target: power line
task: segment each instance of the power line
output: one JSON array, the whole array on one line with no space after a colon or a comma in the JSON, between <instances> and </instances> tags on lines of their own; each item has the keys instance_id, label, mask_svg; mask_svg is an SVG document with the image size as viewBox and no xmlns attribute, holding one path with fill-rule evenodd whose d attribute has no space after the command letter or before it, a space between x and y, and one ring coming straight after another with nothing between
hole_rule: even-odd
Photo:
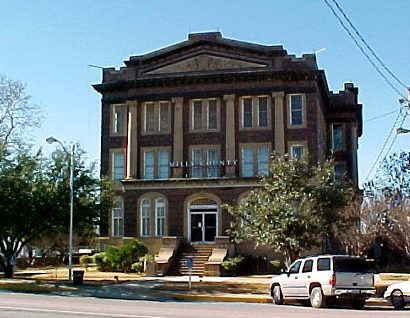
<instances>
[{"instance_id":1,"label":"power line","mask_svg":"<svg viewBox=\"0 0 410 318\"><path fill-rule=\"evenodd\" d=\"M373 117L362 122L364 122L364 123L375 120L381 118L382 118L391 114L396 113L402 110L396 110L394 111L393 111L379 115L375 117Z\"/></svg>"},{"instance_id":2,"label":"power line","mask_svg":"<svg viewBox=\"0 0 410 318\"><path fill-rule=\"evenodd\" d=\"M346 21L349 23L350 27L354 30L356 34L362 42L380 64L388 73L393 78L402 86L407 90L408 89L407 85L402 82L386 65L378 56L368 43L353 24L347 15L340 6L337 2L336 0L332 0L332 2L336 5L337 9L341 12Z\"/></svg>"},{"instance_id":3,"label":"power line","mask_svg":"<svg viewBox=\"0 0 410 318\"><path fill-rule=\"evenodd\" d=\"M387 150L385 158L391 149L397 137L397 135L395 132L397 123L398 123L401 116L403 117L400 125L401 127L403 123L407 116L407 112L404 116L399 112L387 137L378 155L374 161L364 181L364 182L368 181L369 178L376 165L384 152L385 148L386 148L391 137L393 134L393 138L388 147ZM377 173L378 169L376 172Z\"/></svg>"},{"instance_id":4,"label":"power line","mask_svg":"<svg viewBox=\"0 0 410 318\"><path fill-rule=\"evenodd\" d=\"M342 19L328 1L329 0L323 0L332 12L333 14L348 34L350 38L351 38L362 53L377 72L381 76L394 92L396 92L398 95L403 97L407 99L407 96L403 95L400 91L387 77L382 71L374 62L369 55L361 45L356 38ZM354 28L352 29L356 30L358 29ZM331 1L335 2L335 0ZM390 75L390 71L388 71L389 73ZM341 6L336 5L339 7ZM396 76L393 77L396 78ZM400 83L402 83L401 80ZM405 85L404 86L407 88Z\"/></svg>"}]
</instances>

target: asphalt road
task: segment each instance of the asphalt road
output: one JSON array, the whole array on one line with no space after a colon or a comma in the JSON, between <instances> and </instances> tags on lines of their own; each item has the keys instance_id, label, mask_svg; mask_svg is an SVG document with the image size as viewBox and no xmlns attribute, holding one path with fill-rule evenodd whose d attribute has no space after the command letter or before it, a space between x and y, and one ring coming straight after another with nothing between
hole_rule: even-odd
<instances>
[{"instance_id":1,"label":"asphalt road","mask_svg":"<svg viewBox=\"0 0 410 318\"><path fill-rule=\"evenodd\" d=\"M119 300L83 297L48 296L44 295L0 293L0 317L12 318L17 317L62 317L91 318L95 317L132 318L231 318L260 317L279 317L283 318L292 317L302 318L309 317L319 318L324 317L340 318L375 317L393 318L410 316L410 308L399 311L389 308L367 308L363 310L356 310L336 308L328 309L316 309L294 305L278 306L271 304L227 303L183 302L166 302L130 300Z\"/></svg>"}]
</instances>

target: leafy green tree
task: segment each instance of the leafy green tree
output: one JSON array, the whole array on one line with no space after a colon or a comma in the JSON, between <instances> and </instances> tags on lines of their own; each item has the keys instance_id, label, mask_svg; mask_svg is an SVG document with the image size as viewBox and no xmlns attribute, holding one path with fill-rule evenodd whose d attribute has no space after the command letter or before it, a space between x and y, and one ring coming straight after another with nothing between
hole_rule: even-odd
<instances>
[{"instance_id":1,"label":"leafy green tree","mask_svg":"<svg viewBox=\"0 0 410 318\"><path fill-rule=\"evenodd\" d=\"M270 175L261 179L261 187L253 190L235 206L228 206L228 211L235 217L236 221L231 230L232 236L237 240L250 240L259 245L271 246L277 252L281 252L285 254L287 264L299 256L300 252L313 246L318 245L322 234L331 234L334 224L343 225L344 219L342 211L352 194L352 190L341 180L335 180L331 161L317 167L309 165L307 158L300 160L293 160L287 155L274 154L271 159L270 170Z\"/></svg>"},{"instance_id":2,"label":"leafy green tree","mask_svg":"<svg viewBox=\"0 0 410 318\"><path fill-rule=\"evenodd\" d=\"M58 150L52 154L51 159L43 159L40 152L37 156L32 156L26 152L13 157L9 156L0 161L0 266L4 269L6 277L12 277L12 261L21 251L23 247L39 238L67 232L69 221L69 159L62 151ZM111 183L107 180L101 180L96 177L95 165L86 165L84 158L84 152L79 149L75 155L74 166L74 229L76 236L83 237L94 235L96 226L107 219L107 213L112 208L113 192Z\"/></svg>"}]
</instances>

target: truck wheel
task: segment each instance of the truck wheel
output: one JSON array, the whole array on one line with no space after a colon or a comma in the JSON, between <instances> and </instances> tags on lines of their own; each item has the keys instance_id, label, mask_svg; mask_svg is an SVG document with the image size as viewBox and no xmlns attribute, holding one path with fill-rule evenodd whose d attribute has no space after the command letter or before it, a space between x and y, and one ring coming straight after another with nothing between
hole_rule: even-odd
<instances>
[{"instance_id":1,"label":"truck wheel","mask_svg":"<svg viewBox=\"0 0 410 318\"><path fill-rule=\"evenodd\" d=\"M315 287L311 290L310 297L310 302L312 307L315 308L321 308L325 307L326 303L326 296L324 296L322 291L321 287Z\"/></svg>"},{"instance_id":2,"label":"truck wheel","mask_svg":"<svg viewBox=\"0 0 410 318\"><path fill-rule=\"evenodd\" d=\"M282 305L284 302L283 297L280 286L279 285L275 285L272 290L272 292L273 302L278 305Z\"/></svg>"},{"instance_id":3,"label":"truck wheel","mask_svg":"<svg viewBox=\"0 0 410 318\"><path fill-rule=\"evenodd\" d=\"M405 304L404 297L402 292L400 289L396 289L392 291L390 298L392 304L396 309L400 309L404 308Z\"/></svg>"}]
</instances>

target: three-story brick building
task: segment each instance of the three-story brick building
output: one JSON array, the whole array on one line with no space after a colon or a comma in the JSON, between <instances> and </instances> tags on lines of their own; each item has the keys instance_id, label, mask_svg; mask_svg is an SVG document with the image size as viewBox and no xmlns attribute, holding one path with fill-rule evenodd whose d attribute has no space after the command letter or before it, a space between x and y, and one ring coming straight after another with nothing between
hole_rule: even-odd
<instances>
[{"instance_id":1,"label":"three-story brick building","mask_svg":"<svg viewBox=\"0 0 410 318\"><path fill-rule=\"evenodd\" d=\"M232 204L254 187L258 186L259 177L268 173L270 155L273 151L299 157L308 151L311 164L326 160L332 152L336 160L335 169L338 175L346 173L357 186L357 144L362 132L362 107L358 102L358 89L348 82L338 94L329 91L324 71L319 69L314 54L306 54L299 58L289 54L280 46L267 46L223 38L219 32L190 34L186 41L140 56L132 56L121 69L107 68L103 70L103 82L93 87L102 95L101 173L121 183L123 191L119 192L116 204L110 219L106 242L120 241L125 237L140 237L157 253L165 238L181 238L187 242L212 242L225 235L232 218L221 206L225 203Z\"/></svg>"}]
</instances>

